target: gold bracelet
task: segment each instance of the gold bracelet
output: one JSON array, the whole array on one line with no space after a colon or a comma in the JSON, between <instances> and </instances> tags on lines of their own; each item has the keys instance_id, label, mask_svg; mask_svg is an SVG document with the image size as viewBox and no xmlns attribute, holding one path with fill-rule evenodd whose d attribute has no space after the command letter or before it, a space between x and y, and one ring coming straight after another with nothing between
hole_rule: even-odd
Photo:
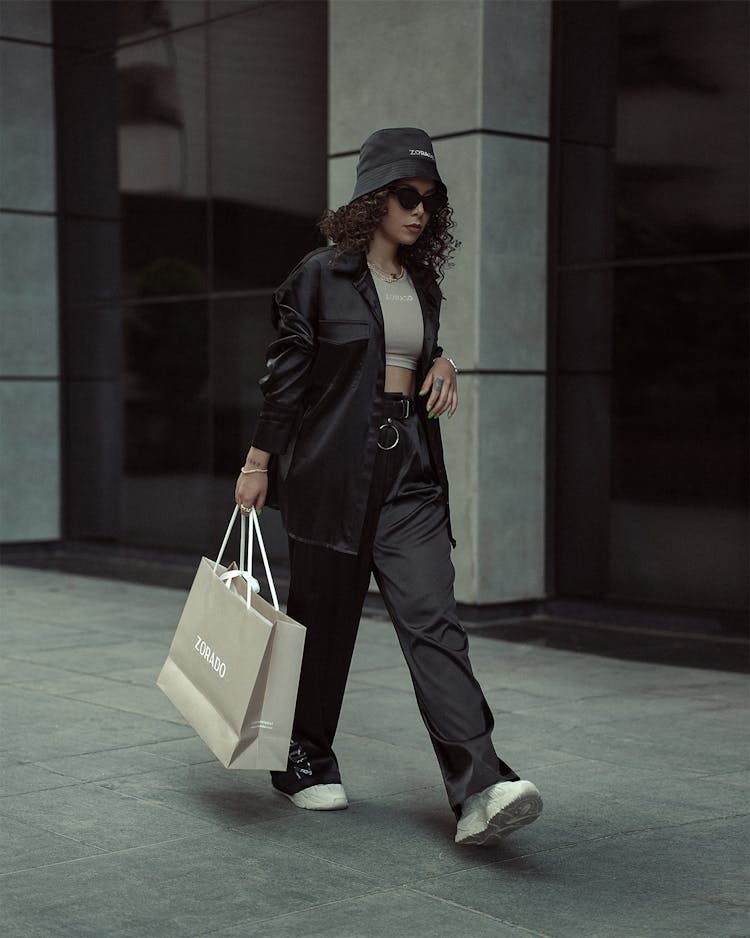
<instances>
[{"instance_id":1,"label":"gold bracelet","mask_svg":"<svg viewBox=\"0 0 750 938\"><path fill-rule=\"evenodd\" d=\"M249 469L242 467L240 471L242 474L263 473L267 473L268 469L257 468L253 468Z\"/></svg>"}]
</instances>

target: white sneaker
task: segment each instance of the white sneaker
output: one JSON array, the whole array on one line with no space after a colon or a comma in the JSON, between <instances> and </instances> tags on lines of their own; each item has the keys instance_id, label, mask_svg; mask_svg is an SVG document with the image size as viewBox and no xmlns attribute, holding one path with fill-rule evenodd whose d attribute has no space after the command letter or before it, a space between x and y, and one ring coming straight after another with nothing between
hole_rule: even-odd
<instances>
[{"instance_id":1,"label":"white sneaker","mask_svg":"<svg viewBox=\"0 0 750 938\"><path fill-rule=\"evenodd\" d=\"M319 784L314 785L294 794L290 794L277 789L298 807L311 810L340 810L348 807L348 801L345 790L341 784Z\"/></svg>"},{"instance_id":2,"label":"white sneaker","mask_svg":"<svg viewBox=\"0 0 750 938\"><path fill-rule=\"evenodd\" d=\"M463 845L479 845L497 841L521 827L534 821L541 813L543 804L539 791L533 783L523 780L497 783L466 799L462 807L462 813L457 825L455 843Z\"/></svg>"}]
</instances>

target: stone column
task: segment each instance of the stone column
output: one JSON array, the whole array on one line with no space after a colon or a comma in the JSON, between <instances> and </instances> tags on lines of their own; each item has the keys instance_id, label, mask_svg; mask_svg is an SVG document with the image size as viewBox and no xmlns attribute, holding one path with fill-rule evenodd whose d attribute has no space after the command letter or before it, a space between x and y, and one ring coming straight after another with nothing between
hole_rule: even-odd
<instances>
[{"instance_id":1,"label":"stone column","mask_svg":"<svg viewBox=\"0 0 750 938\"><path fill-rule=\"evenodd\" d=\"M0 542L55 540L60 537L60 483L58 321L57 255L53 73L49 2L3 1L0 9L0 61L0 367Z\"/></svg>"},{"instance_id":2,"label":"stone column","mask_svg":"<svg viewBox=\"0 0 750 938\"><path fill-rule=\"evenodd\" d=\"M551 5L545 0L412 0L407 5L394 0L330 0L329 204L334 207L350 199L359 145L375 129L390 126L420 126L433 136L441 174L447 182L463 247L442 286L446 299L441 322L441 344L460 366L460 407L455 417L443 425L455 536L456 596L461 603L486 604L538 598L544 594L545 399L546 386L546 252L548 117Z\"/></svg>"}]
</instances>

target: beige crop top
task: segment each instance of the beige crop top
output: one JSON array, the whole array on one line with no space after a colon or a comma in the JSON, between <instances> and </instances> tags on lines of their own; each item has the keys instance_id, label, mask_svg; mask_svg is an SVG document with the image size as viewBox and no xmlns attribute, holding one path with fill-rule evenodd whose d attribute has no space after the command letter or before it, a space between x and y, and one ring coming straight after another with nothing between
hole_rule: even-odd
<instances>
[{"instance_id":1,"label":"beige crop top","mask_svg":"<svg viewBox=\"0 0 750 938\"><path fill-rule=\"evenodd\" d=\"M422 351L424 328L421 308L417 294L407 272L399 281L387 282L373 275L383 315L385 339L385 365L397 366L415 371Z\"/></svg>"}]
</instances>

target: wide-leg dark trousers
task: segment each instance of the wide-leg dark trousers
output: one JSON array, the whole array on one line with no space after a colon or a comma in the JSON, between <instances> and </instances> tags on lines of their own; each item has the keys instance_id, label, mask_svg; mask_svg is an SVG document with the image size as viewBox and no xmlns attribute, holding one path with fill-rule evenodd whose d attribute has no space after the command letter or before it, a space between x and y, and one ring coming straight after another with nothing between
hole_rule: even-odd
<instances>
[{"instance_id":1,"label":"wide-leg dark trousers","mask_svg":"<svg viewBox=\"0 0 750 938\"><path fill-rule=\"evenodd\" d=\"M430 462L425 433L417 415L393 421L401 437L394 449L378 451L359 554L354 556L290 539L291 580L287 607L289 615L306 626L307 631L293 731L293 740L287 772L272 772L273 785L292 794L309 786L342 781L333 746L363 603L372 571L396 630L412 678L418 705L434 747L451 806L458 817L464 799L499 781L519 778L498 756L492 744L493 717L469 662L467 636L457 618L453 587L454 574L444 498ZM383 445L390 445L395 434L388 429Z\"/></svg>"}]
</instances>

